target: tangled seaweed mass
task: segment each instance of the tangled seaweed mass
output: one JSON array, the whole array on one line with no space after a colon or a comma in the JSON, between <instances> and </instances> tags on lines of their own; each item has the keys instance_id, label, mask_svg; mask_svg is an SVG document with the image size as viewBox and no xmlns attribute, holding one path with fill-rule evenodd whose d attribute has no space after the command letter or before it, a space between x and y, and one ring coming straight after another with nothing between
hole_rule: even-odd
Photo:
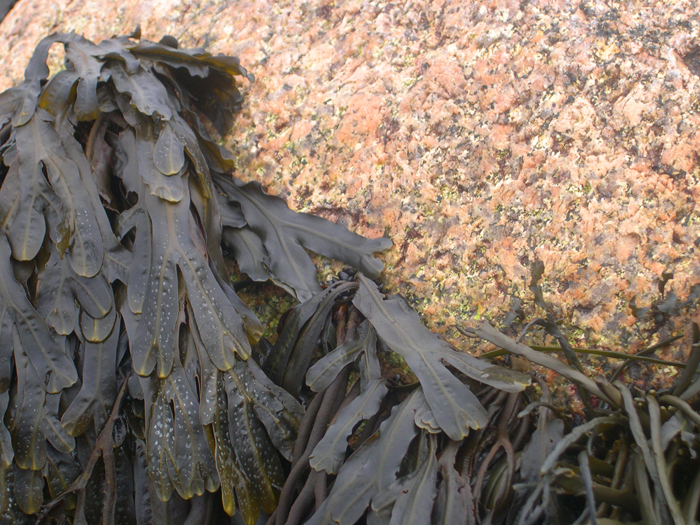
<instances>
[{"instance_id":1,"label":"tangled seaweed mass","mask_svg":"<svg viewBox=\"0 0 700 525\"><path fill-rule=\"evenodd\" d=\"M676 384L664 396L632 395L624 383L590 379L551 314L529 323L517 342L487 325L468 332L553 370L575 383L586 408L586 421L574 428L553 406L544 381L536 394L529 375L465 354L428 330L403 298L386 294L377 283L383 264L373 255L392 246L388 239L367 239L325 219L291 211L282 199L265 193L258 182L235 178L233 158L215 139L228 133L243 99L234 77L251 78L234 57L212 55L201 49L180 49L175 38L165 37L158 43L142 40L138 32L95 44L73 33L50 35L39 44L25 72L25 82L0 94L0 221L0 342L0 468L2 523L133 523L408 524L604 522L687 523L695 520L700 493L697 446L700 417L691 404L700 387L695 375L700 359L700 333L695 325L690 359ZM281 318L275 343L267 341L256 315L235 293L225 255L252 281L273 281L300 302ZM519 341L531 327L539 327L558 341L569 364L538 352ZM308 250L351 266L322 287ZM65 68L48 79L47 54L54 43L65 46ZM676 300L673 311L695 306L699 289L684 301ZM542 269L532 275L538 306L548 310L537 284ZM665 363L652 357L617 355L625 358Z\"/></svg>"}]
</instances>

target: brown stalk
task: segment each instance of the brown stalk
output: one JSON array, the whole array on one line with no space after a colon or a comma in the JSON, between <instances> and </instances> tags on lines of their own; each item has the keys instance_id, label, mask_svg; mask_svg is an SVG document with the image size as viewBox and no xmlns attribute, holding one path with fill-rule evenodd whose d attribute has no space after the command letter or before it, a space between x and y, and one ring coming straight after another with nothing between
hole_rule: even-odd
<instances>
[{"instance_id":1,"label":"brown stalk","mask_svg":"<svg viewBox=\"0 0 700 525\"><path fill-rule=\"evenodd\" d=\"M506 455L508 463L508 469L507 482L501 485L498 496L495 501L506 499L508 493L512 490L511 485L512 480L515 473L515 454L511 443L508 436L508 429L507 424L513 414L517 402L519 397L519 393L510 393L500 415L497 430L497 438L480 467L472 487L474 497L474 501L479 501L485 476L491 463L498 451L502 448Z\"/></svg>"},{"instance_id":2,"label":"brown stalk","mask_svg":"<svg viewBox=\"0 0 700 525\"><path fill-rule=\"evenodd\" d=\"M109 418L96 442L83 473L71 484L67 490L55 498L44 507L37 519L37 523L41 523L44 518L71 493L75 493L77 497L74 524L87 523L84 516L87 485L98 460L102 456L105 467L106 478L105 489L105 498L103 506L103 514L102 518L105 525L114 524L114 514L116 503L116 471L114 465L113 448L114 450L113 433L114 426L119 417L120 406L126 393L131 370L126 375L113 405Z\"/></svg>"},{"instance_id":3,"label":"brown stalk","mask_svg":"<svg viewBox=\"0 0 700 525\"><path fill-rule=\"evenodd\" d=\"M354 388L346 395L350 366L346 366L326 390L317 394L312 404L319 398L317 411L313 416L313 423L302 452L297 456L302 446L295 443L292 468L281 491L278 507L273 515L268 520L267 525L295 525L301 520L311 504L316 500L316 507L322 502L315 497L326 499L325 473L321 476L309 466L309 457L324 435L328 425L338 411L352 400ZM343 304L337 311L337 345L341 344L346 340L354 336L359 322L359 313L353 306L347 314L347 307ZM309 471L311 471L294 502L293 495L302 478ZM306 431L312 419L305 415L302 421ZM323 482L323 487L318 486Z\"/></svg>"}]
</instances>

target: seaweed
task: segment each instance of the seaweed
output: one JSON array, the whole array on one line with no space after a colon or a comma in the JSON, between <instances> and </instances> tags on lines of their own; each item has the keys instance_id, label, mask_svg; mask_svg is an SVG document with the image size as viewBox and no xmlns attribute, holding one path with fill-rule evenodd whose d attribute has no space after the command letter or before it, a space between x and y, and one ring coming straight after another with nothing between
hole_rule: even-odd
<instances>
[{"instance_id":1,"label":"seaweed","mask_svg":"<svg viewBox=\"0 0 700 525\"><path fill-rule=\"evenodd\" d=\"M700 329L693 322L689 341L691 349L686 362L673 362L646 357L684 336L678 335L644 349L636 355L592 349L577 349L555 336L560 343L576 354L593 354L623 360L623 365L616 368L608 377L592 378L572 365L543 354L556 348L522 344L521 340L529 328L539 325L549 332L548 326L530 321L516 341L486 323L476 328L461 329L464 334L486 340L500 348L481 356L496 357L503 351L523 357L538 365L551 369L574 383L579 391L598 401L596 409L591 409L577 425L571 425L571 415L554 408L547 384L539 378L542 391L541 400L532 400L517 418L528 418L533 411L539 411L539 420L529 440L520 451L514 446L516 456L520 454L520 463L514 463L511 502L502 508L489 505L490 496L484 501L486 518L493 523L533 524L538 523L688 523L696 520L700 490L697 479L698 460L697 447L700 425L696 395L700 389L697 381ZM634 360L640 363L649 359L648 363L675 366L682 370L673 384L668 383L662 390L641 390L618 379L624 366ZM659 284L659 300L648 309L653 310L665 301L664 285L673 275L665 272ZM696 300L694 288L683 304L688 307ZM539 307L549 308L541 293L535 297ZM487 485L487 489L492 492L496 487Z\"/></svg>"},{"instance_id":2,"label":"seaweed","mask_svg":"<svg viewBox=\"0 0 700 525\"><path fill-rule=\"evenodd\" d=\"M263 330L255 315L234 293L222 250L234 237L225 230L242 229L259 251L253 263L266 269L263 279L272 279L305 301L322 290L305 248L335 257L377 276L383 264L372 256L392 244L387 239L367 240L323 219L290 211L281 199L268 195L254 182L245 184L231 176L232 158L209 132L228 133L243 99L235 78L253 80L236 58L180 47L172 36L155 43L140 39L139 31L95 44L74 33L50 35L39 44L26 70L24 83L0 95L2 182L0 190L0 293L2 308L0 370L4 413L2 480L8 487L1 509L6 519L32 515L41 521L60 515L73 522L143 522L166 512L181 522L196 511L206 494L220 491L220 508L231 516L238 510L245 523L254 523L261 511L273 512L304 409L296 398L267 378L250 357ZM46 63L49 48L56 43L65 47L65 68L49 79ZM145 493L124 493L124 483ZM295 364L303 377L308 361ZM242 269L249 270L244 257L239 258ZM306 346L316 337L311 330Z\"/></svg>"}]
</instances>

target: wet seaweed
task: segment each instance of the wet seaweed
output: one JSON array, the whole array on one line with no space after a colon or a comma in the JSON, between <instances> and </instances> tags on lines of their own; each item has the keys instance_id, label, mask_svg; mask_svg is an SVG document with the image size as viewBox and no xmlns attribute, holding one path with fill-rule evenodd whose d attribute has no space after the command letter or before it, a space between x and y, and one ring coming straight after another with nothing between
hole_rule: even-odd
<instances>
[{"instance_id":1,"label":"wet seaweed","mask_svg":"<svg viewBox=\"0 0 700 525\"><path fill-rule=\"evenodd\" d=\"M3 521L55 520L57 515L73 523L161 523L159 516L169 515L177 523L192 519L212 504L210 494L218 493L218 509L250 524L275 509L304 410L296 397L269 379L250 356L263 334L260 322L233 290L222 250L244 237L257 249L254 262L271 279L303 300L328 297L317 314L301 322L300 342L285 352L276 347L279 364L270 375L296 395L319 333L336 295L323 294L306 249L337 258L376 277L383 266L372 254L390 246L388 239L366 239L324 219L292 212L280 198L266 194L257 182L244 183L232 177L233 158L211 135L228 133L243 100L235 78L253 79L234 57L210 54L202 49L182 49L172 37L151 43L136 33L93 43L76 34L52 34L39 44L25 72L24 83L0 94L1 185L0 192L0 300L2 304L0 379L3 412L1 473ZM65 47L65 68L49 78L46 56L54 43ZM239 252L239 265L257 279L257 275Z\"/></svg>"}]
</instances>

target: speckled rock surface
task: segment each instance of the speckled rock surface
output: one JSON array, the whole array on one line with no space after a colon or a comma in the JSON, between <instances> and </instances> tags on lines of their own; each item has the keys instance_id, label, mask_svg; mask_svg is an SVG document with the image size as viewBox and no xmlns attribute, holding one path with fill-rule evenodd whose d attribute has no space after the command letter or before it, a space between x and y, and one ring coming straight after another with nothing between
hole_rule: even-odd
<instances>
[{"instance_id":1,"label":"speckled rock surface","mask_svg":"<svg viewBox=\"0 0 700 525\"><path fill-rule=\"evenodd\" d=\"M284 195L292 208L322 215L369 236L390 235L396 246L384 255L388 287L413 299L431 326L457 341L453 325L477 318L502 319L514 296L532 300L528 286L531 262L539 258L546 264L545 295L579 342L637 349L644 344L628 303L635 295L639 306L647 306L656 295L659 276L667 269L676 274L667 287L683 298L700 279L700 9L694 0L672 0L624 2L515 1L299 2L265 0L231 2L21 0L0 26L0 90L17 83L36 43L51 30L75 30L94 40L129 32L140 23L145 38L156 40L170 32L185 46L206 46L211 51L237 55L258 80L242 87L249 97L228 144L238 155L239 177L260 179L270 192ZM690 312L675 326L682 329L697 312Z\"/></svg>"}]
</instances>

